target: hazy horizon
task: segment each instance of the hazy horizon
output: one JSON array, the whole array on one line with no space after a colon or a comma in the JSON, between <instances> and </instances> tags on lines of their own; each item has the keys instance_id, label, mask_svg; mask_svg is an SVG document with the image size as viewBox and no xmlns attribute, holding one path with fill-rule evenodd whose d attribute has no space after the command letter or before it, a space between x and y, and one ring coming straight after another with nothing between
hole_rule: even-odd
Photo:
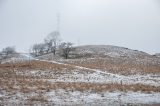
<instances>
[{"instance_id":1,"label":"hazy horizon","mask_svg":"<svg viewBox=\"0 0 160 106\"><path fill-rule=\"evenodd\" d=\"M0 0L0 50L8 46L15 46L18 51L26 52L30 47L32 45L36 43L41 43L46 36L51 32L57 30L57 14L60 14L60 24L59 28L62 40L72 42L76 45L112 45L126 47L132 49L138 50L153 54L156 53L160 53L160 1L156 0L101 0Z\"/></svg>"}]
</instances>

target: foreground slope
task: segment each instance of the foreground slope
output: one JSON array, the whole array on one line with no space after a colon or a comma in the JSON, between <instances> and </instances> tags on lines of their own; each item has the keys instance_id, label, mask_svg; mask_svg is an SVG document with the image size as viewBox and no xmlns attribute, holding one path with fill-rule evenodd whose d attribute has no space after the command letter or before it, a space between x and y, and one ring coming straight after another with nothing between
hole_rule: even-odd
<instances>
[{"instance_id":1,"label":"foreground slope","mask_svg":"<svg viewBox=\"0 0 160 106\"><path fill-rule=\"evenodd\" d=\"M140 75L135 77L136 76L127 76L109 73L101 70L94 69L68 64L59 63L54 61L38 60L33 60L29 62L21 62L13 64L4 64L0 65L0 84L1 82L0 91L0 103L3 105L45 105L43 104L54 105L96 105L100 104L103 105L123 105L121 104L127 105L131 104L136 105L151 104L155 104L160 103L159 99L160 97L160 81L159 77L151 75L145 76ZM150 100L146 102L146 98Z\"/></svg>"},{"instance_id":2,"label":"foreground slope","mask_svg":"<svg viewBox=\"0 0 160 106\"><path fill-rule=\"evenodd\" d=\"M157 56L153 56L144 52L139 51L121 47L107 45L88 45L86 46L82 46L76 47L76 50L72 52L67 60L62 57L57 53L57 55L49 54L44 55L34 58L28 55L24 55L14 56L10 58L3 60L0 66L0 104L5 105L11 106L16 105L55 105L84 105L88 106L93 105L111 106L128 105L160 105L160 60Z\"/></svg>"}]
</instances>

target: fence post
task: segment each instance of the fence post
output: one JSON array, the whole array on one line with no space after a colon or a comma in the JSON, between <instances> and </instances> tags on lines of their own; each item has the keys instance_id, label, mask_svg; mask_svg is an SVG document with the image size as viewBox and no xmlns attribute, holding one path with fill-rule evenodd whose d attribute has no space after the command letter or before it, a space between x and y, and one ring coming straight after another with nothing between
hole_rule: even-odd
<instances>
[{"instance_id":1,"label":"fence post","mask_svg":"<svg viewBox=\"0 0 160 106\"><path fill-rule=\"evenodd\" d=\"M31 67L31 65L30 54L29 55L29 67Z\"/></svg>"},{"instance_id":2,"label":"fence post","mask_svg":"<svg viewBox=\"0 0 160 106\"><path fill-rule=\"evenodd\" d=\"M121 86L123 83L121 79L121 81Z\"/></svg>"}]
</instances>

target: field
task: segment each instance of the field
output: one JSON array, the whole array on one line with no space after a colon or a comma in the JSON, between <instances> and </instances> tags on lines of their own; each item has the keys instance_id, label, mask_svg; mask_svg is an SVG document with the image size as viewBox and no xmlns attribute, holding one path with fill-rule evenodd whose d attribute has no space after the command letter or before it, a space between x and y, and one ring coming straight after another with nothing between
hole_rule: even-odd
<instances>
[{"instance_id":1,"label":"field","mask_svg":"<svg viewBox=\"0 0 160 106\"><path fill-rule=\"evenodd\" d=\"M142 70L140 74L136 72L136 74L130 73L126 74L113 72L110 70L106 70L109 66L103 64L104 67L100 66L97 64L92 64L95 63L100 62L100 59L93 60L89 62L85 60L80 59L74 60L70 59L70 60L59 62L43 60L38 60L24 61L13 63L6 63L0 65L0 104L3 106L31 105L35 106L40 105L67 105L80 106L84 105L88 106L92 105L95 106L99 105L104 106L109 105L107 106L132 105L142 105L140 106L147 105L156 105L160 104L160 74L159 66L153 67L154 72L148 72L148 69ZM113 64L115 68L116 67L121 67L127 69L123 65L117 66ZM89 64L83 64L87 62Z\"/></svg>"}]
</instances>

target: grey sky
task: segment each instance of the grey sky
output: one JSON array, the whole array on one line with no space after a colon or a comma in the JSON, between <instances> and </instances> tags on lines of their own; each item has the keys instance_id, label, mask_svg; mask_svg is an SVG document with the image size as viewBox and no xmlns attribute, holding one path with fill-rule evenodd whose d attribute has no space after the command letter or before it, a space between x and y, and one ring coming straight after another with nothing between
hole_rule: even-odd
<instances>
[{"instance_id":1,"label":"grey sky","mask_svg":"<svg viewBox=\"0 0 160 106\"><path fill-rule=\"evenodd\" d=\"M77 45L79 41L79 45L88 44L99 44L114 45L126 47L133 49L141 50L149 53L153 53L160 52L160 0L0 0L0 49L1 49L7 46L16 46L17 50L23 51L27 51L32 44L42 42L45 36L46 36L57 28L57 21L56 17L57 13L60 13L60 28L61 38L65 41L71 41Z\"/></svg>"}]
</instances>

